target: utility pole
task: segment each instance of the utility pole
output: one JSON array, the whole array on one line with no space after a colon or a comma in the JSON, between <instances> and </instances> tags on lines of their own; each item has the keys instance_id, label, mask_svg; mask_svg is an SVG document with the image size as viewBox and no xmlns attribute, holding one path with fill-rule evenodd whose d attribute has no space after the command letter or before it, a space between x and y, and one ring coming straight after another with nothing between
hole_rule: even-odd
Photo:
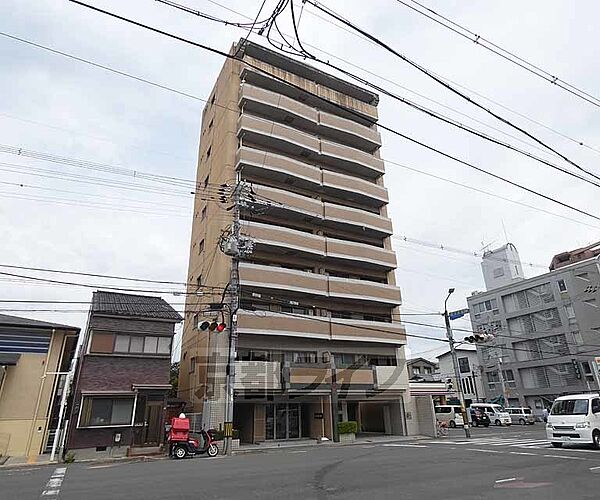
<instances>
[{"instance_id":1,"label":"utility pole","mask_svg":"<svg viewBox=\"0 0 600 500\"><path fill-rule=\"evenodd\" d=\"M229 286L231 294L230 319L230 329L228 355L226 374L225 430L225 436L224 443L226 455L232 455L232 435L233 425L234 403L235 363L235 355L237 347L237 314L239 307L239 297L240 293L239 274L240 240L240 194L242 187L240 180L240 174L238 170L235 189L233 191L233 219L231 235L232 261Z\"/></svg>"},{"instance_id":2,"label":"utility pole","mask_svg":"<svg viewBox=\"0 0 600 500\"><path fill-rule=\"evenodd\" d=\"M459 399L461 406L461 413L463 418L464 428L466 438L471 438L470 428L465 403L461 377L455 348L455 344L451 327L449 314L447 308L447 302L450 296L455 290L454 288L450 288L444 303L444 316L447 336L456 380Z\"/></svg>"},{"instance_id":3,"label":"utility pole","mask_svg":"<svg viewBox=\"0 0 600 500\"><path fill-rule=\"evenodd\" d=\"M339 442L338 423L339 418L338 403L337 377L335 359L334 354L330 352L329 354L329 358L331 374L331 405L332 413L333 435L333 442Z\"/></svg>"},{"instance_id":4,"label":"utility pole","mask_svg":"<svg viewBox=\"0 0 600 500\"><path fill-rule=\"evenodd\" d=\"M498 357L497 359L498 363L498 370L500 382L501 382L502 392L504 400L504 405L508 407L508 399L506 386L503 373L502 364L502 357Z\"/></svg>"}]
</instances>

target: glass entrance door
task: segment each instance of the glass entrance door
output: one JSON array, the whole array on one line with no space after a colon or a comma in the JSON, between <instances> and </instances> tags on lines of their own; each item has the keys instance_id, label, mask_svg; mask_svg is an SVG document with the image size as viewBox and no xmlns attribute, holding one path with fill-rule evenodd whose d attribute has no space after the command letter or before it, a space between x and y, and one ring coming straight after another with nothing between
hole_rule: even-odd
<instances>
[{"instance_id":1,"label":"glass entrance door","mask_svg":"<svg viewBox=\"0 0 600 500\"><path fill-rule=\"evenodd\" d=\"M301 407L299 403L276 403L276 404L266 404L266 439L284 440L287 439L296 439L301 437Z\"/></svg>"}]
</instances>

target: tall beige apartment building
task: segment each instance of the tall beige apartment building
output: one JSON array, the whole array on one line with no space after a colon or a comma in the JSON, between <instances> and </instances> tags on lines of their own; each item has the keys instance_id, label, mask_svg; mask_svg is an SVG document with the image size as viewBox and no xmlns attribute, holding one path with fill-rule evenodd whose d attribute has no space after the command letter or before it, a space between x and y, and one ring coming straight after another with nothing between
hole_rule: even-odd
<instances>
[{"instance_id":1,"label":"tall beige apartment building","mask_svg":"<svg viewBox=\"0 0 600 500\"><path fill-rule=\"evenodd\" d=\"M203 313L208 303L220 301L220 289L211 293L207 286L225 287L229 281L233 260L219 249L219 241L232 222L231 200L224 204L215 199L219 184L234 185L236 177L252 188L257 201L241 209L241 235L253 241L253 252L238 263L241 289L235 369L234 423L242 442L307 438L332 437L334 421L356 420L361 431L406 435L411 412L407 411L408 381L404 351L405 335L399 318L400 291L395 282L396 257L391 247L392 223L387 213L388 193L383 182L384 164L379 154L381 138L376 126L378 95L261 46L250 42L232 47L244 61L226 60L203 113L188 278L188 291L178 394L192 403L194 412L202 412L205 424L217 427L224 422L226 361L230 327L221 333L200 330L197 323L219 316ZM335 409L331 404L333 375L339 403Z\"/></svg>"}]
</instances>

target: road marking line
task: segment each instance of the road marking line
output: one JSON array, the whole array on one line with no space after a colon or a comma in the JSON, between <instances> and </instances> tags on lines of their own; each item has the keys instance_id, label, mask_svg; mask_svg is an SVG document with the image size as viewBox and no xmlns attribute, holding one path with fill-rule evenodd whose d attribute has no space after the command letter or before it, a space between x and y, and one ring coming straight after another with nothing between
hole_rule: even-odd
<instances>
[{"instance_id":1,"label":"road marking line","mask_svg":"<svg viewBox=\"0 0 600 500\"><path fill-rule=\"evenodd\" d=\"M427 448L427 446L425 445L402 444L400 444L388 443L390 444L385 444L382 446L391 447L401 447L420 448Z\"/></svg>"},{"instance_id":2,"label":"road marking line","mask_svg":"<svg viewBox=\"0 0 600 500\"><path fill-rule=\"evenodd\" d=\"M590 471L600 469L600 466L595 466L597 467L593 467L589 468Z\"/></svg>"},{"instance_id":3,"label":"road marking line","mask_svg":"<svg viewBox=\"0 0 600 500\"><path fill-rule=\"evenodd\" d=\"M580 457L575 457L560 455L542 455L543 457L554 458L558 458L576 460L587 460L587 459Z\"/></svg>"},{"instance_id":4,"label":"road marking line","mask_svg":"<svg viewBox=\"0 0 600 500\"><path fill-rule=\"evenodd\" d=\"M62 483L67 469L65 467L61 467L55 469L41 494L42 497L47 497L54 496L58 497L60 491L60 487Z\"/></svg>"},{"instance_id":5,"label":"road marking line","mask_svg":"<svg viewBox=\"0 0 600 500\"><path fill-rule=\"evenodd\" d=\"M477 449L467 449L467 451L472 451L488 453L493 453L497 454L506 453L501 451L495 450Z\"/></svg>"},{"instance_id":6,"label":"road marking line","mask_svg":"<svg viewBox=\"0 0 600 500\"><path fill-rule=\"evenodd\" d=\"M304 453L308 452L305 450L299 450L297 451L293 451L289 453L295 454Z\"/></svg>"},{"instance_id":7,"label":"road marking line","mask_svg":"<svg viewBox=\"0 0 600 500\"><path fill-rule=\"evenodd\" d=\"M496 479L495 483L503 483L508 482L515 481L518 479L515 477L511 477L513 478L509 478L497 480Z\"/></svg>"},{"instance_id":8,"label":"road marking line","mask_svg":"<svg viewBox=\"0 0 600 500\"><path fill-rule=\"evenodd\" d=\"M529 456L537 456L537 454L536 453L522 452L517 452L511 451L510 454L520 455Z\"/></svg>"}]
</instances>

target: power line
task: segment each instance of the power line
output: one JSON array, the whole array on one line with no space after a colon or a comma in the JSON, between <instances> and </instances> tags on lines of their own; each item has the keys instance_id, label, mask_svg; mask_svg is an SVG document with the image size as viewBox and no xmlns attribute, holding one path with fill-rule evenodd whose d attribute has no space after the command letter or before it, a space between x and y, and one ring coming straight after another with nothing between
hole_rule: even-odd
<instances>
[{"instance_id":1,"label":"power line","mask_svg":"<svg viewBox=\"0 0 600 500\"><path fill-rule=\"evenodd\" d=\"M113 72L122 76L129 77L141 82L160 87L165 90L174 91L177 93L199 100L203 102L208 102L208 100L197 96L188 95L185 93L177 91L174 89L163 86L142 78L136 77L127 73L102 65L93 62L70 54L64 53L48 47L4 33L0 33L0 34L14 39L57 54L63 55L72 59L101 68L102 69ZM545 213L587 226L596 228L596 227L581 221L576 220L565 216L548 211L544 209L506 198L499 195L454 181L453 180L438 176L416 169L407 166L391 160L384 160L390 163L395 164L404 168L432 177L472 190L516 204L523 206ZM249 19L251 18L215 2L211 2L233 12ZM235 110L225 106L215 103L215 105L231 111L239 112L236 108ZM581 142L571 138L559 132L556 132L562 136L571 139L579 144ZM327 52L308 44L306 45L321 51L324 53L331 55ZM338 59L352 65L352 63L343 59L337 58ZM545 127L549 128L540 123L533 121L533 122ZM421 97L428 99L428 98L417 93ZM395 84L396 83L389 80L385 80L390 82ZM408 91L414 92L408 89L401 87ZM510 111L515 112L508 108L504 108ZM515 136L510 136L518 140ZM482 98L486 97L479 94ZM524 115L521 115L525 118L528 118ZM433 101L441 105L443 104ZM500 104L493 101L496 104L500 105ZM501 132L499 129L494 129ZM376 76L374 73L370 73Z\"/></svg>"},{"instance_id":2,"label":"power line","mask_svg":"<svg viewBox=\"0 0 600 500\"><path fill-rule=\"evenodd\" d=\"M422 147L437 153L447 158L462 164L468 167L519 188L537 196L588 216L600 221L600 217L597 216L543 194L525 186L501 176L493 173L426 144L405 134L386 126L378 124L379 127ZM240 60L225 52L208 46L139 22L84 3L77 0L68 0L72 2L97 12L120 20L156 33L208 51L226 58L231 59ZM326 102L354 115L361 116L356 111L352 110L311 92L297 85L290 83L284 78L273 74L257 65L244 61L245 64L260 72L268 75L274 79L314 97L321 101Z\"/></svg>"},{"instance_id":3,"label":"power line","mask_svg":"<svg viewBox=\"0 0 600 500\"><path fill-rule=\"evenodd\" d=\"M420 14L460 36L470 41L474 42L479 46L510 62L536 76L595 106L600 107L600 99L592 95L565 81L535 64L530 62L514 53L488 40L484 37L476 33L419 2L410 0L426 12L410 5L402 0L395 0L399 3Z\"/></svg>"},{"instance_id":4,"label":"power line","mask_svg":"<svg viewBox=\"0 0 600 500\"><path fill-rule=\"evenodd\" d=\"M546 151L538 146L525 141L462 112L443 103L428 97L407 87L403 86L392 80L384 77L368 70L345 59L328 52L322 48L318 47L307 42L303 42L303 44L326 55L387 82L397 87L454 112L460 115L468 118L482 125L535 148L541 151ZM539 126L560 137L568 140L578 145L586 148L596 153L600 154L600 149L586 144L582 140L574 138L565 133L551 127L511 108L453 80L447 77L443 77L437 73L432 73L437 76L489 102L534 124ZM307 13L352 35L371 44L376 45L375 43L355 32L350 30L339 24L308 9L305 9ZM249 20L253 20L251 17L220 4L211 0L206 0L228 11L236 14ZM306 2L302 2L303 9Z\"/></svg>"},{"instance_id":5,"label":"power line","mask_svg":"<svg viewBox=\"0 0 600 500\"><path fill-rule=\"evenodd\" d=\"M330 9L324 7L314 0L305 0L318 9L334 18L368 38L378 45L399 58L464 100L484 111L503 123L520 132L536 142L559 156L564 160L576 168L593 177L600 181L600 176L582 167L526 130L481 104L440 78L424 67L397 51L387 44L344 18Z\"/></svg>"},{"instance_id":6,"label":"power line","mask_svg":"<svg viewBox=\"0 0 600 500\"><path fill-rule=\"evenodd\" d=\"M303 48L302 43L298 37L297 30L295 30L297 40L301 49L296 55L307 57L312 60L335 70L375 90L433 118L497 145L513 151L563 173L600 188L599 183L555 164L530 152L498 139L433 110L398 95L370 81L329 62L318 58ZM295 29L295 16L292 2L291 6L292 18L292 23ZM269 36L269 32L267 32L267 39ZM289 54L291 51L284 51Z\"/></svg>"}]
</instances>

